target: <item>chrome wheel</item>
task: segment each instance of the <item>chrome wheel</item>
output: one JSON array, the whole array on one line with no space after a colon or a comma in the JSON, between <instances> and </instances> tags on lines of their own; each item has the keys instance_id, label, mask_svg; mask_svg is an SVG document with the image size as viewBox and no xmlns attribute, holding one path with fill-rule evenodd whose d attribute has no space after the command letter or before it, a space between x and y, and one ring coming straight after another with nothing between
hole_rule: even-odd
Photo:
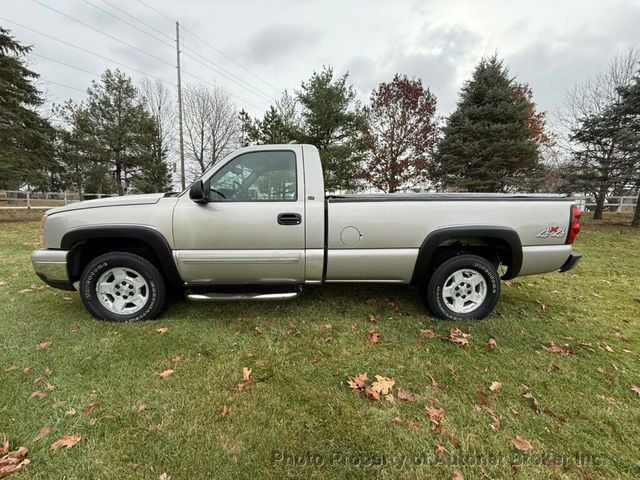
<instances>
[{"instance_id":1,"label":"chrome wheel","mask_svg":"<svg viewBox=\"0 0 640 480\"><path fill-rule=\"evenodd\" d=\"M446 280L442 289L442 298L447 307L456 313L468 313L474 311L482 305L487 296L487 284L483 275L477 271L472 269L460 269L451 274Z\"/></svg>"},{"instance_id":2,"label":"chrome wheel","mask_svg":"<svg viewBox=\"0 0 640 480\"><path fill-rule=\"evenodd\" d=\"M141 274L131 268L121 267L116 267L108 270L101 275L96 283L96 295L101 305L111 312L120 315L134 314L141 310L147 303L149 296L149 287L147 282Z\"/></svg>"}]
</instances>

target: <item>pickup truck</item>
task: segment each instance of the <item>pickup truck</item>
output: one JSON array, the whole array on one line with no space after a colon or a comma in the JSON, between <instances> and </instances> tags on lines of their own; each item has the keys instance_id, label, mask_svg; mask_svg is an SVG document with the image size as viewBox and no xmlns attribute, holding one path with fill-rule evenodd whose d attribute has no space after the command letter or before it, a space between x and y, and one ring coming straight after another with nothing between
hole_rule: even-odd
<instances>
[{"instance_id":1,"label":"pickup truck","mask_svg":"<svg viewBox=\"0 0 640 480\"><path fill-rule=\"evenodd\" d=\"M35 273L51 287L78 291L87 310L98 319L123 322L155 318L163 311L169 289L184 292L193 301L286 299L296 297L305 285L362 282L414 284L427 307L437 317L455 320L482 319L492 312L500 296L501 279L572 269L582 257L571 248L580 228L580 211L567 196L475 193L325 195L322 165L318 150L311 145L257 145L240 149L221 160L182 193L135 195L84 201L47 211L42 220L41 248L31 253Z\"/></svg>"}]
</instances>

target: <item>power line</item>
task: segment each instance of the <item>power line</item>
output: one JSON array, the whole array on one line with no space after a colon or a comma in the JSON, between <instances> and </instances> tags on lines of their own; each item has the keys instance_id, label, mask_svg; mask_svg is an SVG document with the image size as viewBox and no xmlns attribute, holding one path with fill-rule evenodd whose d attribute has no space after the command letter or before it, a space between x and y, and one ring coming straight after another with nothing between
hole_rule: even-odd
<instances>
[{"instance_id":1,"label":"power line","mask_svg":"<svg viewBox=\"0 0 640 480\"><path fill-rule=\"evenodd\" d=\"M51 58L50 57L33 52L29 54L37 57L42 58L51 62L59 64L63 66L83 72L93 76L100 76L100 75L89 71L82 68Z\"/></svg>"},{"instance_id":2,"label":"power line","mask_svg":"<svg viewBox=\"0 0 640 480\"><path fill-rule=\"evenodd\" d=\"M143 1L142 0L138 0L139 4L140 3L157 14L161 16L173 24L176 20L172 19L160 11L149 5Z\"/></svg>"},{"instance_id":3,"label":"power line","mask_svg":"<svg viewBox=\"0 0 640 480\"><path fill-rule=\"evenodd\" d=\"M253 89L257 91L252 90L248 87L254 88L249 85L249 87L243 85L229 76L224 74L220 72L215 68L204 63L196 58L192 55L188 53L183 52L183 55L193 60L199 64L211 70L224 78L229 80L253 94L257 96L262 100L269 102L274 99L272 98L260 93L258 89ZM191 49L185 47L185 50L192 51ZM219 65L218 68L224 70Z\"/></svg>"},{"instance_id":4,"label":"power line","mask_svg":"<svg viewBox=\"0 0 640 480\"><path fill-rule=\"evenodd\" d=\"M147 56L161 63L174 67L174 65L154 55L149 53L142 49L126 42L113 35L98 29L83 21L78 19L47 5L43 3L38 0L32 0L33 2L42 6L64 17L82 25L103 35L122 44Z\"/></svg>"},{"instance_id":5,"label":"power line","mask_svg":"<svg viewBox=\"0 0 640 480\"><path fill-rule=\"evenodd\" d=\"M193 49L188 47L183 47L183 49L193 53L204 61L214 66L214 67L206 65L199 60L186 53L184 55L215 72L217 74L229 80L253 94L262 97L268 101L276 100L265 92L227 70L223 67L202 55ZM99 10L124 23L138 31L145 34L158 41L173 48L173 45L167 43L166 41L144 31L135 25L108 11L86 0L81 0L85 3L94 8ZM106 3L116 9L120 12L141 23L147 25L122 9L114 6L105 0L102 0Z\"/></svg>"},{"instance_id":6,"label":"power line","mask_svg":"<svg viewBox=\"0 0 640 480\"><path fill-rule=\"evenodd\" d=\"M144 75L157 79L172 86L176 85L160 77L149 73L131 66L94 52L81 47L48 34L27 26L1 16L0 17L1 20L5 21L24 29L30 31L78 50L90 55L97 57L135 72Z\"/></svg>"},{"instance_id":7,"label":"power line","mask_svg":"<svg viewBox=\"0 0 640 480\"><path fill-rule=\"evenodd\" d=\"M183 30L222 56L254 77L270 87L280 94L281 89L275 86L263 78L253 72L230 56L225 53L221 50L215 47L204 39L188 29L182 26L182 30ZM172 23L175 21L165 14L142 0L136 0L141 4L166 20Z\"/></svg>"},{"instance_id":8,"label":"power line","mask_svg":"<svg viewBox=\"0 0 640 480\"><path fill-rule=\"evenodd\" d=\"M77 91L82 93L86 93L86 91L69 85L50 80L42 80L44 83L51 84L66 88Z\"/></svg>"},{"instance_id":9,"label":"power line","mask_svg":"<svg viewBox=\"0 0 640 480\"><path fill-rule=\"evenodd\" d=\"M254 73L246 67L238 62L234 59L219 49L215 47L205 40L191 31L183 27L183 30L206 45L210 48L236 65L241 68L254 77L270 87L279 93L283 91L266 80Z\"/></svg>"},{"instance_id":10,"label":"power line","mask_svg":"<svg viewBox=\"0 0 640 480\"><path fill-rule=\"evenodd\" d=\"M220 76L229 80L252 93L253 94L264 98L268 101L274 100L273 99L242 79L220 66L202 56L190 48L184 48L193 52L204 60L214 65L227 74L221 72L212 67L205 64L191 55L185 53L184 55L194 60L205 67L210 69ZM86 4L98 10L103 12L120 21L140 32L147 35L157 41L172 48L172 45L154 35L144 31L135 25L108 11L86 0L81 0ZM248 87L238 82L240 81L248 85ZM39 0L32 0L35 2L40 4ZM82 22L83 25L92 27ZM64 15L61 11L57 13ZM124 12L121 8L119 11ZM234 80L234 76L238 81ZM71 17L74 20L79 21Z\"/></svg>"},{"instance_id":11,"label":"power line","mask_svg":"<svg viewBox=\"0 0 640 480\"><path fill-rule=\"evenodd\" d=\"M146 27L167 38L172 41L174 41L174 38L151 25L128 13L126 11L119 7L106 0L100 0L104 3L108 5L112 8L122 13L128 17L138 22Z\"/></svg>"},{"instance_id":12,"label":"power line","mask_svg":"<svg viewBox=\"0 0 640 480\"><path fill-rule=\"evenodd\" d=\"M81 0L86 4L122 22L136 30L150 37L159 42L172 48L174 47L173 45L160 38L141 29L135 25L127 21L103 8L93 4L87 0Z\"/></svg>"},{"instance_id":13,"label":"power line","mask_svg":"<svg viewBox=\"0 0 640 480\"><path fill-rule=\"evenodd\" d=\"M253 107L264 113L265 109L254 104L225 90L227 94L236 99L244 103ZM214 83L209 82L201 77L186 70L182 69L182 72L195 78L198 80L215 88L220 87Z\"/></svg>"}]
</instances>

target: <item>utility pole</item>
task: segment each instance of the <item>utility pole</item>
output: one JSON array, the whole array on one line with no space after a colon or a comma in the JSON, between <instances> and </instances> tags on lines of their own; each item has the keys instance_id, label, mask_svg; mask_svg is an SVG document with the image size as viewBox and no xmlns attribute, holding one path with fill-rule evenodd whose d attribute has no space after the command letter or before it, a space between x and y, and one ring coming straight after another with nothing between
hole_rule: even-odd
<instances>
[{"instance_id":1,"label":"utility pole","mask_svg":"<svg viewBox=\"0 0 640 480\"><path fill-rule=\"evenodd\" d=\"M176 37L177 59L177 80L178 102L177 100L178 108L179 132L179 148L180 158L181 180L181 187L183 191L186 188L185 179L184 147L183 134L183 114L182 101L181 78L180 53L179 22L176 22Z\"/></svg>"}]
</instances>

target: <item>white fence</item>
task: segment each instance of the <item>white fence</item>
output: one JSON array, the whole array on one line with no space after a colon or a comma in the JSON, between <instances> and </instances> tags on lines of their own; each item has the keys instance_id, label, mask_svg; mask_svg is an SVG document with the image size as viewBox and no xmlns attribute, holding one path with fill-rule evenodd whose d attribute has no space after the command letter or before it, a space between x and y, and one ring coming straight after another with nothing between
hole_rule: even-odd
<instances>
[{"instance_id":1,"label":"white fence","mask_svg":"<svg viewBox=\"0 0 640 480\"><path fill-rule=\"evenodd\" d=\"M606 197L604 207L605 211L620 213L634 213L638 199L638 195L633 196L612 196ZM584 196L576 195L574 197L578 206L579 206L582 211L589 210L594 210L596 206L596 202L594 196Z\"/></svg>"},{"instance_id":2,"label":"white fence","mask_svg":"<svg viewBox=\"0 0 640 480\"><path fill-rule=\"evenodd\" d=\"M38 208L62 206L79 201L114 196L117 194L107 194L89 193L79 194L75 192L39 192L0 190L0 208Z\"/></svg>"}]
</instances>

